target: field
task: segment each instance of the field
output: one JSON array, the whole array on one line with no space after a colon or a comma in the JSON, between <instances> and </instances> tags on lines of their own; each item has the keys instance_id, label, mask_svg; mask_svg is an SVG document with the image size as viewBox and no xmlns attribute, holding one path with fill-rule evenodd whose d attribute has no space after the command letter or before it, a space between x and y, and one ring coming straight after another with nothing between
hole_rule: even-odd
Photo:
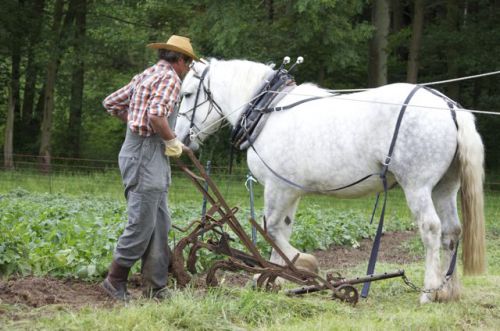
<instances>
[{"instance_id":1,"label":"field","mask_svg":"<svg viewBox=\"0 0 500 331\"><path fill-rule=\"evenodd\" d=\"M489 191L486 200L488 259L488 273L484 276L463 278L463 297L458 303L422 305L418 303L419 295L397 278L373 283L369 298L361 300L355 307L329 299L329 293L310 294L299 298L251 290L249 275L228 273L221 274L222 287L207 289L202 278L197 278L189 288L180 291L171 283L173 296L170 301L159 303L138 299L127 305L110 303L97 289L110 261L113 248L126 220L125 204L116 170L98 174L63 174L44 176L27 172L0 172L0 272L4 275L0 282L0 329L11 330L244 330L252 329L279 330L371 330L375 329L446 330L496 330L500 324L500 226L497 221L500 215L500 194ZM334 200L311 195L301 202L292 239L294 245L317 256L323 272L336 271L349 278L360 276L365 272L371 241L376 225L369 224L374 197L355 200ZM422 247L406 206L402 192L396 189L390 192L385 234L382 240L382 249L377 273L403 269L416 284L421 284L423 275ZM175 223L182 226L199 217L202 197L179 173L175 173L170 197L171 211ZM238 217L248 231L249 204L243 174L239 176L216 176L216 181L230 205L239 207ZM140 280L137 265L131 282L132 294L138 297ZM262 188L256 184L256 210L259 218L262 208ZM212 262L213 256L203 255L199 266L201 271ZM269 251L269 247L260 240L257 244L265 256ZM173 244L183 235L174 230L170 236Z\"/></svg>"}]
</instances>

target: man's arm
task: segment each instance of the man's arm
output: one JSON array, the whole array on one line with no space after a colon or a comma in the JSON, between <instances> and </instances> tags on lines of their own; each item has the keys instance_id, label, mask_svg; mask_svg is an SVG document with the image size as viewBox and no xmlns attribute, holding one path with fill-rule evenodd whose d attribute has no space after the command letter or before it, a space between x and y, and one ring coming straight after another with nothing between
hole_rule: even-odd
<instances>
[{"instance_id":1,"label":"man's arm","mask_svg":"<svg viewBox=\"0 0 500 331\"><path fill-rule=\"evenodd\" d=\"M168 141L173 139L176 137L175 134L170 127L168 123L167 118L166 116L159 116L150 114L149 117L151 125L156 133L164 140Z\"/></svg>"},{"instance_id":2,"label":"man's arm","mask_svg":"<svg viewBox=\"0 0 500 331\"><path fill-rule=\"evenodd\" d=\"M126 123L127 121L128 111L130 99L130 94L133 82L133 79L130 83L116 91L111 94L104 99L102 103L107 112L119 118Z\"/></svg>"},{"instance_id":3,"label":"man's arm","mask_svg":"<svg viewBox=\"0 0 500 331\"><path fill-rule=\"evenodd\" d=\"M175 134L168 124L167 119L168 114L172 112L180 90L180 82L176 75L167 75L156 85L153 91L150 105L148 108L148 114L151 125L156 133L165 141L165 154L170 157L179 157L182 153L184 147L182 143L176 138Z\"/></svg>"},{"instance_id":4,"label":"man's arm","mask_svg":"<svg viewBox=\"0 0 500 331\"><path fill-rule=\"evenodd\" d=\"M170 127L167 121L167 117L165 116L150 115L150 122L153 128L158 135L164 140L165 144L165 155L169 157L173 157L178 158L187 147L182 144L176 137L175 134Z\"/></svg>"}]
</instances>

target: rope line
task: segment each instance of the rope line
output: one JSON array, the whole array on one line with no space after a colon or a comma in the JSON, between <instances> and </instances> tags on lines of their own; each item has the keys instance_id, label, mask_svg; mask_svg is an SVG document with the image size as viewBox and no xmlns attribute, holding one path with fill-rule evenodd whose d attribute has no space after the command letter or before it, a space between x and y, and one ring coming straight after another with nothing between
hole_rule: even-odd
<instances>
[{"instance_id":1,"label":"rope line","mask_svg":"<svg viewBox=\"0 0 500 331\"><path fill-rule=\"evenodd\" d=\"M431 82L423 83L418 84L418 85L425 86L436 85L453 82L467 80L477 78L494 75L500 74L500 70L498 71L494 71L481 74L474 75L457 78L445 80ZM327 89L326 91L330 92L331 93L339 93L358 92L370 90L373 88L361 88L359 89Z\"/></svg>"},{"instance_id":2,"label":"rope line","mask_svg":"<svg viewBox=\"0 0 500 331\"><path fill-rule=\"evenodd\" d=\"M500 70L476 75L467 76L463 77L446 80L423 83L418 85L425 86L435 85L483 77L500 74ZM217 124L236 112L257 98L261 96L262 93L259 94L235 109L226 115L217 120L206 128L192 135L193 139L205 132L211 127ZM346 100L348 101L365 102L379 104L389 105L402 107L403 106L409 106L406 104L385 102L355 99L336 96L336 99ZM465 111L478 114L493 115L500 116L500 111L485 111L473 109L456 108L455 111ZM365 88L363 89L346 89L336 90L322 89L327 92L332 93L360 92L370 90L372 88ZM290 95L309 97L314 95L289 92L269 91L269 92L278 94L283 93ZM449 108L445 107L435 107L416 105L411 105L412 107L430 109L444 110L449 111Z\"/></svg>"},{"instance_id":3,"label":"rope line","mask_svg":"<svg viewBox=\"0 0 500 331\"><path fill-rule=\"evenodd\" d=\"M398 106L406 106L402 103L395 103L379 101L367 100L363 100L350 98L346 98L341 96L335 96L336 99L351 101L371 103ZM474 113L486 114L493 115L500 115L500 111L484 111L471 109L461 108L456 108L455 111L466 111ZM416 105L413 104L410 106L418 108L431 109L444 110L449 111L449 108L445 107L434 107L430 106ZM304 96L304 97L312 95L308 94L288 92L272 92L275 93L286 93L289 95Z\"/></svg>"},{"instance_id":4,"label":"rope line","mask_svg":"<svg viewBox=\"0 0 500 331\"><path fill-rule=\"evenodd\" d=\"M500 69L499 71L495 71L486 73L468 76L452 79L445 80L432 82L418 84L423 86L432 85L437 85L446 83L459 81L477 78L493 75L500 74Z\"/></svg>"}]
</instances>

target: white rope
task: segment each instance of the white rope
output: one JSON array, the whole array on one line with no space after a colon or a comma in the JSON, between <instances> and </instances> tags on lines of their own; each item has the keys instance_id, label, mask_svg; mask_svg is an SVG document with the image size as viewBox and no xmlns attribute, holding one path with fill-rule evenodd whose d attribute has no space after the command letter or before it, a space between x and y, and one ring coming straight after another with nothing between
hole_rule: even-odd
<instances>
[{"instance_id":1,"label":"white rope","mask_svg":"<svg viewBox=\"0 0 500 331\"><path fill-rule=\"evenodd\" d=\"M399 103L383 102L379 101L363 100L341 97L343 96L335 96L336 99L358 102L363 102L379 104L387 105L396 106L400 107L405 106L405 104ZM248 104L249 102L246 102L227 115L223 116L218 120L208 126L204 129L192 135L192 139L203 133L208 131L209 128L215 125L229 116L238 111L244 106ZM493 115L500 116L500 112L496 111L484 111L472 109L460 108L455 108L454 111L465 111L473 113L489 115ZM447 107L438 107L426 106L410 104L406 104L408 106L419 108L429 109L444 110L448 111L451 110ZM294 95L299 96L310 97L314 95L297 93L287 92L282 92L272 91L277 94L282 93L289 95ZM249 101L253 101L253 99Z\"/></svg>"},{"instance_id":2,"label":"white rope","mask_svg":"<svg viewBox=\"0 0 500 331\"><path fill-rule=\"evenodd\" d=\"M193 140L199 135L208 131L208 129L227 118L262 95L263 92L258 94L253 98L239 106L229 113L197 133L192 135L191 139ZM443 84L445 83L459 81L476 78L493 75L500 74L500 70L491 72L475 75L452 79L418 84L423 86ZM402 107L406 104L375 101L346 98L339 96L334 98L343 100L360 102L364 102L396 106ZM500 112L496 111L484 111L472 109L459 108L455 108L456 111L465 111L473 113L500 116ZM323 89L330 93L360 92L370 90L370 88L366 88L364 89L351 89L333 90ZM314 96L314 95L289 92L283 92L273 91L271 93L292 95L308 97ZM431 107L411 104L412 107L421 108L443 110L449 111L449 108L445 107Z\"/></svg>"},{"instance_id":3,"label":"white rope","mask_svg":"<svg viewBox=\"0 0 500 331\"><path fill-rule=\"evenodd\" d=\"M396 103L377 101L368 100L364 100L349 98L342 96L332 96L336 99L350 101L360 102L364 102L378 104L398 106L401 107L406 105L401 103ZM466 111L474 113L486 114L493 115L500 115L500 112L494 111L484 111L471 109L461 108L455 108L456 111ZM449 110L449 107L438 107L426 106L411 104L406 104L408 106L419 108L433 109L442 110ZM308 97L314 96L314 95L298 93L288 92L281 92L273 91L273 93L285 93L288 95L292 95Z\"/></svg>"},{"instance_id":4,"label":"white rope","mask_svg":"<svg viewBox=\"0 0 500 331\"><path fill-rule=\"evenodd\" d=\"M450 82L460 81L465 80L476 78L493 75L500 74L500 69L499 71L495 71L486 73L458 78L446 80L431 82L420 84L418 84L424 86L431 85L435 85L442 84Z\"/></svg>"},{"instance_id":5,"label":"white rope","mask_svg":"<svg viewBox=\"0 0 500 331\"><path fill-rule=\"evenodd\" d=\"M494 75L500 74L500 70L498 71L494 71L481 74L474 75L457 78L439 81L429 82L425 83L421 83L418 85L425 86L436 85L453 82L460 81L477 78ZM371 89L373 88L362 88L360 89L335 89L337 90L330 89L325 90L331 93L342 93L357 92L366 91Z\"/></svg>"}]
</instances>

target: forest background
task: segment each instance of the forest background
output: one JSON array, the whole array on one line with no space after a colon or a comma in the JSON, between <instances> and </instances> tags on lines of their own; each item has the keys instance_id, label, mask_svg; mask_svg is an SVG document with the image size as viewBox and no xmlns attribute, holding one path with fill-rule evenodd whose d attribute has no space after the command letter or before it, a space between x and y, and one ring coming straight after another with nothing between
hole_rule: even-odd
<instances>
[{"instance_id":1,"label":"forest background","mask_svg":"<svg viewBox=\"0 0 500 331\"><path fill-rule=\"evenodd\" d=\"M16 168L16 158L25 155L35 155L41 169L47 170L58 157L115 160L124 136L124 125L104 111L101 102L110 93L127 83L134 74L155 63L156 54L144 46L151 42L166 41L171 34L188 35L200 56L224 59L240 58L267 63L272 62L281 63L283 56L303 56L305 61L294 73L297 82L313 82L330 89L373 87L395 82L430 82L500 70L500 0L402 0L315 0L269 0L199 1L181 0L3 0L0 10L0 144L3 148L3 165L5 169ZM500 112L500 76L494 75L475 79L434 86L468 109ZM477 124L486 146L486 167L497 174L500 167L500 116L477 114ZM229 159L229 132L224 130L206 146L215 164L224 165Z\"/></svg>"}]
</instances>

